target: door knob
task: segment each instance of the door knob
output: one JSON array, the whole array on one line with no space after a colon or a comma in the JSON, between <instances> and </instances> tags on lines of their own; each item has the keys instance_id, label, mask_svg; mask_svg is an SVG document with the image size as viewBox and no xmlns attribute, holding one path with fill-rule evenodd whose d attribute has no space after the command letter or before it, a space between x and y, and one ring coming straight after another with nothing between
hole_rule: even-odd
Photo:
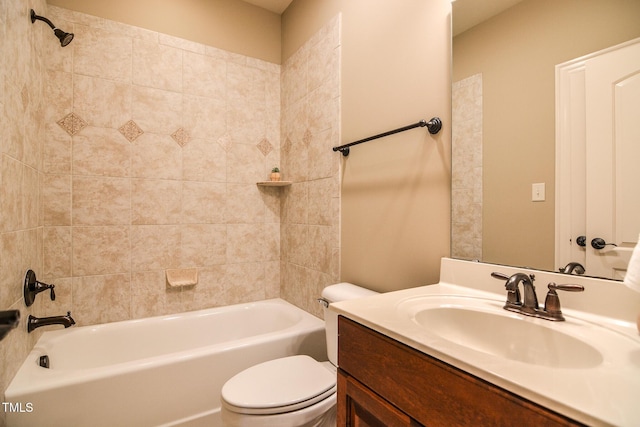
<instances>
[{"instance_id":1,"label":"door knob","mask_svg":"<svg viewBox=\"0 0 640 427\"><path fill-rule=\"evenodd\" d=\"M617 246L616 244L610 243L606 243L604 239L600 238L593 238L591 242L591 246L595 249L600 250L604 248L607 245Z\"/></svg>"},{"instance_id":2,"label":"door knob","mask_svg":"<svg viewBox=\"0 0 640 427\"><path fill-rule=\"evenodd\" d=\"M576 240L577 245L583 247L587 246L586 245L586 236L578 236Z\"/></svg>"}]
</instances>

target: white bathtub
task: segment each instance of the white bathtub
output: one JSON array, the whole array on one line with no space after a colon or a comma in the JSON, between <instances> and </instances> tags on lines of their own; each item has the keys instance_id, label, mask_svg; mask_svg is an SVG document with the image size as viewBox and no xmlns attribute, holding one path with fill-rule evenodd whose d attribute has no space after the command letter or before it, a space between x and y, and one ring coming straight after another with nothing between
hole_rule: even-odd
<instances>
[{"instance_id":1,"label":"white bathtub","mask_svg":"<svg viewBox=\"0 0 640 427\"><path fill-rule=\"evenodd\" d=\"M166 316L44 332L5 392L5 402L16 403L14 412L7 412L7 427L45 427L182 426L220 426L220 392L223 384L236 373L259 362L295 354L307 354L319 360L327 360L323 321L280 299L274 299L253 303L243 304ZM42 355L49 356L50 369L38 366Z\"/></svg>"}]
</instances>

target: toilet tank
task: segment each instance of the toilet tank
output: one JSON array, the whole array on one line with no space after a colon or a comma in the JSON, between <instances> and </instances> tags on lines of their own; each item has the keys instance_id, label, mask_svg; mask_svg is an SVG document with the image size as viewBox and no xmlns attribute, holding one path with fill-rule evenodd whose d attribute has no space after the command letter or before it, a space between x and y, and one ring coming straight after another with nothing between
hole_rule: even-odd
<instances>
[{"instance_id":1,"label":"toilet tank","mask_svg":"<svg viewBox=\"0 0 640 427\"><path fill-rule=\"evenodd\" d=\"M341 301L356 299L378 294L379 293L350 283L345 282L327 286L322 292L322 297L321 301L325 302L324 313L327 347L327 352L329 360L333 365L338 366L337 360L338 350L338 327L337 323L338 317L335 312L328 310L328 304Z\"/></svg>"}]
</instances>

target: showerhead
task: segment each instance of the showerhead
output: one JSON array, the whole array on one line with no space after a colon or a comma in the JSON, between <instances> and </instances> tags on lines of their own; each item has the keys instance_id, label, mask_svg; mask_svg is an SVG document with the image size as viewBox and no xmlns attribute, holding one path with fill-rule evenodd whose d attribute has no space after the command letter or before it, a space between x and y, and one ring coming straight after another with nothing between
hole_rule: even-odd
<instances>
[{"instance_id":1,"label":"showerhead","mask_svg":"<svg viewBox=\"0 0 640 427\"><path fill-rule=\"evenodd\" d=\"M35 11L32 8L30 12L31 21L33 24L36 20L40 20L48 24L54 32L55 36L59 39L62 47L66 46L72 41L74 37L74 33L68 33L58 28L56 28L54 24L48 19L44 17L36 15Z\"/></svg>"},{"instance_id":2,"label":"showerhead","mask_svg":"<svg viewBox=\"0 0 640 427\"><path fill-rule=\"evenodd\" d=\"M57 28L55 30L54 28L54 33L59 40L60 38L61 46L63 47L67 46L73 39L74 38L74 34L72 33L68 33L64 31Z\"/></svg>"}]
</instances>

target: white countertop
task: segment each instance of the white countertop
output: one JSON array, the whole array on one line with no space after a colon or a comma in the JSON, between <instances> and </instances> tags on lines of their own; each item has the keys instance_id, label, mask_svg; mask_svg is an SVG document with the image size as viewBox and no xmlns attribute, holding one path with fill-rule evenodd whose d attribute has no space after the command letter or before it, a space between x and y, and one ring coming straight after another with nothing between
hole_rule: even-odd
<instances>
[{"instance_id":1,"label":"white countertop","mask_svg":"<svg viewBox=\"0 0 640 427\"><path fill-rule=\"evenodd\" d=\"M619 282L487 264L449 259L442 260L441 281L437 284L381 294L365 298L331 304L330 309L398 341L577 421L593 426L640 426L640 335L636 328L636 317L640 311L640 294L633 292ZM517 272L534 273L538 300L543 304L548 282L582 284L586 292L578 293L558 292L566 322L556 322L519 315L525 322L533 322L579 338L598 349L602 355L602 361L597 367L550 367L510 360L477 351L440 339L426 328L411 320L404 310L416 298L427 296L441 297L459 295L474 297L501 307L505 300L504 283L489 276L494 270L509 275ZM589 330L601 332L597 340L590 336ZM601 338L603 333L612 337L612 344Z\"/></svg>"}]
</instances>

